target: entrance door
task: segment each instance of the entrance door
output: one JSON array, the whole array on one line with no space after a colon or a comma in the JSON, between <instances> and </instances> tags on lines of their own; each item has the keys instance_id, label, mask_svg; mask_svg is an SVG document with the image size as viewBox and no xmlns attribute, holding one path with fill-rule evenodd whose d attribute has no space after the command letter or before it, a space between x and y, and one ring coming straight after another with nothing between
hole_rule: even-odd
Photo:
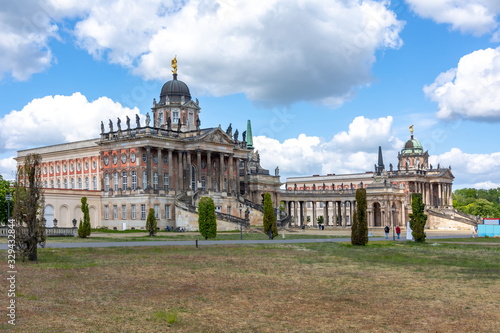
<instances>
[{"instance_id":1,"label":"entrance door","mask_svg":"<svg viewBox=\"0 0 500 333\"><path fill-rule=\"evenodd\" d=\"M373 204L373 209L374 225L375 227L380 226L382 226L381 210L380 205L378 202Z\"/></svg>"}]
</instances>

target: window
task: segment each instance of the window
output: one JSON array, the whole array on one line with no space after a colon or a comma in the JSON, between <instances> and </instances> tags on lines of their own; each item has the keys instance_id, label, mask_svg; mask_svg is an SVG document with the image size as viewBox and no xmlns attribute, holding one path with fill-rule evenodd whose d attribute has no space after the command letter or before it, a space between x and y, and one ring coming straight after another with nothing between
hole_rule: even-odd
<instances>
[{"instance_id":1,"label":"window","mask_svg":"<svg viewBox=\"0 0 500 333\"><path fill-rule=\"evenodd\" d=\"M85 188L86 190L90 190L90 184L89 177L86 177L85 180Z\"/></svg>"},{"instance_id":2,"label":"window","mask_svg":"<svg viewBox=\"0 0 500 333\"><path fill-rule=\"evenodd\" d=\"M107 172L105 175L105 191L108 192L110 187L110 182L109 175Z\"/></svg>"},{"instance_id":3,"label":"window","mask_svg":"<svg viewBox=\"0 0 500 333\"><path fill-rule=\"evenodd\" d=\"M46 180L44 183L44 188L47 188L48 186L48 184Z\"/></svg>"},{"instance_id":4,"label":"window","mask_svg":"<svg viewBox=\"0 0 500 333\"><path fill-rule=\"evenodd\" d=\"M127 173L128 172L124 171L122 173L122 190L125 191L127 190Z\"/></svg>"},{"instance_id":5,"label":"window","mask_svg":"<svg viewBox=\"0 0 500 333\"><path fill-rule=\"evenodd\" d=\"M153 177L153 184L154 190L157 190L158 188L158 173L156 172L154 172Z\"/></svg>"},{"instance_id":6,"label":"window","mask_svg":"<svg viewBox=\"0 0 500 333\"><path fill-rule=\"evenodd\" d=\"M93 178L93 190L97 190L97 178L95 175Z\"/></svg>"},{"instance_id":7,"label":"window","mask_svg":"<svg viewBox=\"0 0 500 333\"><path fill-rule=\"evenodd\" d=\"M51 188L54 188L54 180L51 180Z\"/></svg>"},{"instance_id":8,"label":"window","mask_svg":"<svg viewBox=\"0 0 500 333\"><path fill-rule=\"evenodd\" d=\"M145 188L143 189L147 188L147 184L148 180L147 182L148 178L147 173L146 171L143 171L142 182L142 188Z\"/></svg>"},{"instance_id":9,"label":"window","mask_svg":"<svg viewBox=\"0 0 500 333\"><path fill-rule=\"evenodd\" d=\"M323 208L323 202L319 202L319 208Z\"/></svg>"},{"instance_id":10,"label":"window","mask_svg":"<svg viewBox=\"0 0 500 333\"><path fill-rule=\"evenodd\" d=\"M132 190L136 190L137 188L137 173L136 171L132 171Z\"/></svg>"},{"instance_id":11,"label":"window","mask_svg":"<svg viewBox=\"0 0 500 333\"><path fill-rule=\"evenodd\" d=\"M65 178L63 182L64 184L64 189L68 189L68 180L66 179Z\"/></svg>"},{"instance_id":12,"label":"window","mask_svg":"<svg viewBox=\"0 0 500 333\"><path fill-rule=\"evenodd\" d=\"M179 111L173 111L172 114L172 122L174 123L178 123L179 121Z\"/></svg>"},{"instance_id":13,"label":"window","mask_svg":"<svg viewBox=\"0 0 500 333\"><path fill-rule=\"evenodd\" d=\"M82 178L79 177L78 180L78 189L82 189Z\"/></svg>"},{"instance_id":14,"label":"window","mask_svg":"<svg viewBox=\"0 0 500 333\"><path fill-rule=\"evenodd\" d=\"M75 189L75 180L73 177L71 180L71 189Z\"/></svg>"},{"instance_id":15,"label":"window","mask_svg":"<svg viewBox=\"0 0 500 333\"><path fill-rule=\"evenodd\" d=\"M207 177L203 176L201 178L201 186L202 190L206 190L206 178Z\"/></svg>"},{"instance_id":16,"label":"window","mask_svg":"<svg viewBox=\"0 0 500 333\"><path fill-rule=\"evenodd\" d=\"M126 205L122 205L122 219L126 219L127 215L126 210Z\"/></svg>"},{"instance_id":17,"label":"window","mask_svg":"<svg viewBox=\"0 0 500 333\"><path fill-rule=\"evenodd\" d=\"M165 217L166 219L170 219L170 205L165 205Z\"/></svg>"},{"instance_id":18,"label":"window","mask_svg":"<svg viewBox=\"0 0 500 333\"><path fill-rule=\"evenodd\" d=\"M159 116L158 119L159 125L162 125L164 121L164 117L163 112L159 112Z\"/></svg>"},{"instance_id":19,"label":"window","mask_svg":"<svg viewBox=\"0 0 500 333\"><path fill-rule=\"evenodd\" d=\"M164 182L164 183L163 187L165 191L168 191L169 187L169 177L168 173L165 173L163 178Z\"/></svg>"},{"instance_id":20,"label":"window","mask_svg":"<svg viewBox=\"0 0 500 333\"><path fill-rule=\"evenodd\" d=\"M154 205L155 218L158 219L159 217L159 205L157 204Z\"/></svg>"},{"instance_id":21,"label":"window","mask_svg":"<svg viewBox=\"0 0 500 333\"><path fill-rule=\"evenodd\" d=\"M118 208L117 210L117 205L113 205L113 219L117 219L118 218L117 215L118 213L117 212Z\"/></svg>"},{"instance_id":22,"label":"window","mask_svg":"<svg viewBox=\"0 0 500 333\"><path fill-rule=\"evenodd\" d=\"M228 206L227 209L227 214L230 215L231 215L231 206Z\"/></svg>"},{"instance_id":23,"label":"window","mask_svg":"<svg viewBox=\"0 0 500 333\"><path fill-rule=\"evenodd\" d=\"M145 204L141 204L141 219L144 220L146 219L146 206Z\"/></svg>"},{"instance_id":24,"label":"window","mask_svg":"<svg viewBox=\"0 0 500 333\"><path fill-rule=\"evenodd\" d=\"M106 220L109 219L109 207L110 206L106 205L104 207L104 217Z\"/></svg>"},{"instance_id":25,"label":"window","mask_svg":"<svg viewBox=\"0 0 500 333\"><path fill-rule=\"evenodd\" d=\"M57 188L61 188L61 181L59 178L57 181Z\"/></svg>"},{"instance_id":26,"label":"window","mask_svg":"<svg viewBox=\"0 0 500 333\"><path fill-rule=\"evenodd\" d=\"M311 208L311 202L307 202L306 206L307 208Z\"/></svg>"},{"instance_id":27,"label":"window","mask_svg":"<svg viewBox=\"0 0 500 333\"><path fill-rule=\"evenodd\" d=\"M118 172L114 172L113 177L114 186L112 187L114 187L114 191L118 191L118 179L119 177Z\"/></svg>"},{"instance_id":28,"label":"window","mask_svg":"<svg viewBox=\"0 0 500 333\"><path fill-rule=\"evenodd\" d=\"M136 205L134 204L132 205L131 206L131 217L134 221L136 218Z\"/></svg>"}]
</instances>

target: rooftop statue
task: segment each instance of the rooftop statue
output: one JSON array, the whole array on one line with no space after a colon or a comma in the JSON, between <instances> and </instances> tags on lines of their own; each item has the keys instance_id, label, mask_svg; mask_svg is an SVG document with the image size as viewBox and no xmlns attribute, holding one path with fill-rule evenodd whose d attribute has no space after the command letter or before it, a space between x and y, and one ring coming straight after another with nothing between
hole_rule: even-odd
<instances>
[{"instance_id":1,"label":"rooftop statue","mask_svg":"<svg viewBox=\"0 0 500 333\"><path fill-rule=\"evenodd\" d=\"M172 72L173 74L177 74L177 63L176 56L172 59L171 64L172 69L173 67Z\"/></svg>"}]
</instances>

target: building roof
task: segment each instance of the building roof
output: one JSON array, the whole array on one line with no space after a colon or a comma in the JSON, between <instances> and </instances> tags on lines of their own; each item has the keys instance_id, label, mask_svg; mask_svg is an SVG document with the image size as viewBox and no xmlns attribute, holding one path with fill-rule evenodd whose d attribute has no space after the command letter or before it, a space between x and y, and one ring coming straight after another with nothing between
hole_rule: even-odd
<instances>
[{"instance_id":1,"label":"building roof","mask_svg":"<svg viewBox=\"0 0 500 333\"><path fill-rule=\"evenodd\" d=\"M401 152L401 154L421 154L424 152L423 147L419 140L415 139L411 134L411 139L406 142L404 147Z\"/></svg>"},{"instance_id":2,"label":"building roof","mask_svg":"<svg viewBox=\"0 0 500 333\"><path fill-rule=\"evenodd\" d=\"M177 80L177 74L174 72L172 80L166 82L163 86L161 90L160 97L160 104L165 104L168 96L169 102L174 103L179 103L182 101L182 97L184 97L184 103L188 103L191 99L191 95L188 87L183 81Z\"/></svg>"}]
</instances>

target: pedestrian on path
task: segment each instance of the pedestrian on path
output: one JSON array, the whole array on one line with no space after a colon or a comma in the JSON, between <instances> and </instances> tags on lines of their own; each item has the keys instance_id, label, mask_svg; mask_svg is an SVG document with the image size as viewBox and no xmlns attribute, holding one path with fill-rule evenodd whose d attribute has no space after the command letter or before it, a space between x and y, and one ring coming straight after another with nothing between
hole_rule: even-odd
<instances>
[{"instance_id":1,"label":"pedestrian on path","mask_svg":"<svg viewBox=\"0 0 500 333\"><path fill-rule=\"evenodd\" d=\"M400 238L401 229L398 225L395 230L396 230L397 238L397 239L401 239Z\"/></svg>"},{"instance_id":2,"label":"pedestrian on path","mask_svg":"<svg viewBox=\"0 0 500 333\"><path fill-rule=\"evenodd\" d=\"M390 228L389 230L389 226L385 226L384 230L386 237L386 239L388 239Z\"/></svg>"}]
</instances>

